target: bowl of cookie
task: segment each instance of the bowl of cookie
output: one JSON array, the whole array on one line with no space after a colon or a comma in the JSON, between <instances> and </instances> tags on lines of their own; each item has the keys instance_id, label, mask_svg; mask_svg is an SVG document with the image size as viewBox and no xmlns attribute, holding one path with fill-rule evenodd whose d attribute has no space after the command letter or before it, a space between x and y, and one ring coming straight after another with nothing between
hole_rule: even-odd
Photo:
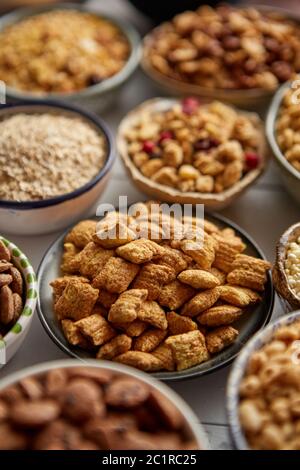
<instances>
[{"instance_id":1,"label":"bowl of cookie","mask_svg":"<svg viewBox=\"0 0 300 470\"><path fill-rule=\"evenodd\" d=\"M269 150L265 137L263 124L257 114L238 110L219 101L205 103L194 97L180 99L157 98L146 101L128 113L120 123L117 139L117 148L127 172L138 189L142 191L152 198L177 203L205 204L209 209L221 209L231 204L261 176L267 166Z\"/></svg>"},{"instance_id":2,"label":"bowl of cookie","mask_svg":"<svg viewBox=\"0 0 300 470\"><path fill-rule=\"evenodd\" d=\"M135 216L113 211L100 220L84 220L57 239L45 255L39 268L39 294L38 309L40 320L52 340L64 351L73 357L111 360L138 368L164 380L179 380L206 374L226 365L236 356L244 344L254 333L268 322L272 311L274 295L269 270L270 266L261 251L246 233L229 221L218 216L206 214L204 219L190 216L180 220L169 214L157 212L160 207L156 202L133 204Z\"/></svg>"},{"instance_id":3,"label":"bowl of cookie","mask_svg":"<svg viewBox=\"0 0 300 470\"><path fill-rule=\"evenodd\" d=\"M0 381L1 412L5 417L0 426L0 450L162 450L205 450L209 448L208 439L197 417L188 405L171 389L148 375L120 364L103 361L90 360L83 365L80 361L68 359L40 364L15 373Z\"/></svg>"},{"instance_id":4,"label":"bowl of cookie","mask_svg":"<svg viewBox=\"0 0 300 470\"><path fill-rule=\"evenodd\" d=\"M0 236L0 367L9 362L21 346L29 330L32 321L37 299L37 287L35 273L30 263L27 258L18 247L4 237Z\"/></svg>"}]
</instances>

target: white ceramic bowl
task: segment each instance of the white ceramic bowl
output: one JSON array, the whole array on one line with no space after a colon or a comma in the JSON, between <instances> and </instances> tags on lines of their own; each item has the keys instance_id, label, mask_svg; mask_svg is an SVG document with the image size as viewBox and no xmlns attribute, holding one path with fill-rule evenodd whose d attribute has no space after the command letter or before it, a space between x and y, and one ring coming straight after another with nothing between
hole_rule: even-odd
<instances>
[{"instance_id":1,"label":"white ceramic bowl","mask_svg":"<svg viewBox=\"0 0 300 470\"><path fill-rule=\"evenodd\" d=\"M287 316L282 317L278 319L259 332L247 343L234 363L231 370L227 386L227 412L231 435L235 448L239 450L250 450L240 422L239 417L239 403L240 397L239 393L241 381L244 377L248 362L253 353L259 350L271 340L275 332L279 327L293 323L296 320L300 319L300 309Z\"/></svg>"},{"instance_id":2,"label":"white ceramic bowl","mask_svg":"<svg viewBox=\"0 0 300 470\"><path fill-rule=\"evenodd\" d=\"M0 235L0 239L7 247L11 254L13 264L20 270L23 278L25 290L24 297L26 298L23 311L17 322L12 327L8 333L0 341L0 368L11 359L20 347L24 340L29 330L35 310L37 299L37 285L35 273L30 263L27 258L18 247Z\"/></svg>"},{"instance_id":3,"label":"white ceramic bowl","mask_svg":"<svg viewBox=\"0 0 300 470\"><path fill-rule=\"evenodd\" d=\"M180 411L184 418L185 424L184 424L187 434L196 441L200 450L208 450L210 446L205 432L196 415L185 401L171 389L161 382L140 371L124 365L101 360L96 360L80 361L72 359L67 359L39 364L14 373L0 381L0 390L1 390L27 377L46 372L50 370L62 368L68 368L82 366L93 367L112 371L130 377L137 379L147 384L158 391L163 395Z\"/></svg>"},{"instance_id":4,"label":"white ceramic bowl","mask_svg":"<svg viewBox=\"0 0 300 470\"><path fill-rule=\"evenodd\" d=\"M18 104L4 106L0 108L0 120L6 116L18 113L30 113L57 112L67 115L78 116L84 119L103 135L106 142L107 152L106 159L104 165L94 178L85 185L72 192L49 199L38 201L30 201L20 202L0 200L0 232L21 235L33 235L49 233L60 230L72 224L90 214L95 215L95 210L100 196L103 192L109 179L110 173L115 156L112 138L109 131L106 126L98 116L67 104L52 102L46 102L42 103Z\"/></svg>"}]
</instances>

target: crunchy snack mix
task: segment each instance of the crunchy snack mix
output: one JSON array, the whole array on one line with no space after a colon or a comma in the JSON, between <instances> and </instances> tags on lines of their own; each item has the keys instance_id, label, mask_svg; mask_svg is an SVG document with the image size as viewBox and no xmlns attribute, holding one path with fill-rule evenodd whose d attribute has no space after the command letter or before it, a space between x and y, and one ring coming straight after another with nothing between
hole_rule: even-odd
<instances>
[{"instance_id":1,"label":"crunchy snack mix","mask_svg":"<svg viewBox=\"0 0 300 470\"><path fill-rule=\"evenodd\" d=\"M130 51L130 46L126 38L117 26L105 19L92 14L69 10L59 10L32 16L5 28L0 34L0 79L11 87L28 92L40 94L52 92L59 93L68 93L75 92L96 84L118 73L124 66L128 59Z\"/></svg>"},{"instance_id":2,"label":"crunchy snack mix","mask_svg":"<svg viewBox=\"0 0 300 470\"><path fill-rule=\"evenodd\" d=\"M300 374L299 350L300 338L300 321L296 320L292 324L280 326L275 332L272 339L260 349L252 354L249 360L246 372L240 386L240 395L239 414L242 427L250 447L259 450L300 450L299 426L300 406L299 380Z\"/></svg>"},{"instance_id":3,"label":"crunchy snack mix","mask_svg":"<svg viewBox=\"0 0 300 470\"><path fill-rule=\"evenodd\" d=\"M10 252L3 242L0 239L0 340L8 332L13 325L17 321L23 310L24 302L23 300L24 286L23 278L21 273L17 267L13 265Z\"/></svg>"},{"instance_id":4,"label":"crunchy snack mix","mask_svg":"<svg viewBox=\"0 0 300 470\"><path fill-rule=\"evenodd\" d=\"M106 147L104 136L94 129L88 122L76 117L46 113L40 114L25 114L21 113L6 118L0 122L0 199L15 201L33 201L47 199L74 191L94 178L101 169L105 163Z\"/></svg>"},{"instance_id":5,"label":"crunchy snack mix","mask_svg":"<svg viewBox=\"0 0 300 470\"><path fill-rule=\"evenodd\" d=\"M207 6L201 6L197 11L187 11L174 17L170 22L164 23L156 29L145 44L145 57L157 72L176 81L212 89L259 89L274 90L282 83L289 79L300 70L300 34L298 25L293 21L276 12L259 11L253 7L243 9L224 4L214 8Z\"/></svg>"},{"instance_id":6,"label":"crunchy snack mix","mask_svg":"<svg viewBox=\"0 0 300 470\"><path fill-rule=\"evenodd\" d=\"M141 222L138 217L127 217L127 230L137 234L135 239L128 241L125 234L125 242L117 236L115 240L98 240L95 234L108 224L112 227L112 220L118 228L121 218L125 224L125 216L116 212L109 214L97 224L92 221L79 222L65 237L65 254L62 261L62 277L52 280L54 312L68 342L72 345L88 350L92 356L120 362L150 372L165 370L183 370L202 363L234 342L239 333L234 324L244 312L260 301L267 278L266 274L270 266L268 262L243 254L246 246L233 229L223 229L208 221L204 222L203 246L194 238L197 219L193 218L183 224L176 218L176 223L182 225L182 237L157 239L138 238L139 228L135 233L133 227L137 228ZM88 264L91 243L95 252L99 246L98 269L81 271ZM152 233L159 233L160 223L157 217L157 222L150 220L150 224L159 226ZM191 249L187 250L187 242L196 243L198 249ZM169 218L169 226L173 225L172 216L164 214L164 222ZM146 210L154 206L150 203L140 204ZM107 248L113 241L115 248ZM67 253L70 258L67 264L65 259ZM225 253L228 245L229 256Z\"/></svg>"},{"instance_id":7,"label":"crunchy snack mix","mask_svg":"<svg viewBox=\"0 0 300 470\"><path fill-rule=\"evenodd\" d=\"M247 174L263 165L263 139L261 122L257 115L241 113L229 106L217 101L208 104L200 103L198 99L190 97L178 102L170 103L168 109L160 110L155 107L154 102L147 103L135 114L131 123L123 133L129 157L144 177L148 178L154 182L183 192L220 193L231 188L242 180Z\"/></svg>"},{"instance_id":8,"label":"crunchy snack mix","mask_svg":"<svg viewBox=\"0 0 300 470\"><path fill-rule=\"evenodd\" d=\"M198 445L192 437L184 417L171 401L154 388L138 379L123 374L85 365L75 367L51 369L47 372L25 378L0 391L0 450L138 450L197 449Z\"/></svg>"},{"instance_id":9,"label":"crunchy snack mix","mask_svg":"<svg viewBox=\"0 0 300 470\"><path fill-rule=\"evenodd\" d=\"M300 127L298 118L299 114L299 103L293 101L293 94L295 90L288 88L283 99L280 107L276 124L276 135L278 144L283 154L287 160L296 170L300 172L300 135L299 133Z\"/></svg>"}]
</instances>

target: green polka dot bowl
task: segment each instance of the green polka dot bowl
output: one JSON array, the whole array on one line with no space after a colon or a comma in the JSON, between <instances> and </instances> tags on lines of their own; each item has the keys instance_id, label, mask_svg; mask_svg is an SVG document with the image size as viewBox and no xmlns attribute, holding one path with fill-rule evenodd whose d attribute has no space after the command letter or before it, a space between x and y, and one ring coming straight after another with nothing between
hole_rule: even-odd
<instances>
[{"instance_id":1,"label":"green polka dot bowl","mask_svg":"<svg viewBox=\"0 0 300 470\"><path fill-rule=\"evenodd\" d=\"M13 264L18 268L22 275L24 283L23 311L17 321L3 337L0 337L0 367L2 367L11 360L22 344L29 330L32 321L36 306L37 298L37 289L36 276L34 270L25 254L15 245L4 237L0 236L0 240L4 243L11 253L11 259Z\"/></svg>"}]
</instances>

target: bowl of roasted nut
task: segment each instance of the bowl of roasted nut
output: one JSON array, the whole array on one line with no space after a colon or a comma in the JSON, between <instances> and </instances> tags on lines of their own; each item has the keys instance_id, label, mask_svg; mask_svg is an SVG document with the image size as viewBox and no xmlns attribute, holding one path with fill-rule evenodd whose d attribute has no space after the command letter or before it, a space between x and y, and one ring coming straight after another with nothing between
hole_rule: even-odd
<instances>
[{"instance_id":1,"label":"bowl of roasted nut","mask_svg":"<svg viewBox=\"0 0 300 470\"><path fill-rule=\"evenodd\" d=\"M46 233L57 231L70 225L97 206L98 200L108 181L114 158L110 133L100 118L93 114L67 104L47 102L41 103L7 105L0 108L0 158L1 174L0 197L0 228L3 232L28 235Z\"/></svg>"},{"instance_id":2,"label":"bowl of roasted nut","mask_svg":"<svg viewBox=\"0 0 300 470\"><path fill-rule=\"evenodd\" d=\"M34 366L13 374L0 381L1 422L0 427L0 449L11 450L208 450L209 444L206 435L197 417L188 405L170 388L145 374L120 364L115 364L104 361L88 361L84 364L75 360L62 360Z\"/></svg>"},{"instance_id":3,"label":"bowl of roasted nut","mask_svg":"<svg viewBox=\"0 0 300 470\"><path fill-rule=\"evenodd\" d=\"M260 177L267 165L269 149L266 141L262 122L257 114L238 110L219 101L201 102L197 97L187 97L183 99L156 98L146 101L127 114L120 124L117 139L117 148L126 169L136 186L150 197L168 202L202 204L211 209L221 209L231 204Z\"/></svg>"},{"instance_id":4,"label":"bowl of roasted nut","mask_svg":"<svg viewBox=\"0 0 300 470\"><path fill-rule=\"evenodd\" d=\"M230 374L227 390L227 404L228 418L232 437L236 448L240 450L300 450L299 431L299 405L300 397L299 392L300 358L300 311L296 311L287 316L282 317L254 336L244 348L234 364Z\"/></svg>"},{"instance_id":5,"label":"bowl of roasted nut","mask_svg":"<svg viewBox=\"0 0 300 470\"><path fill-rule=\"evenodd\" d=\"M280 238L277 244L276 251L276 259L273 267L272 274L274 286L280 299L282 302L282 306L285 311L289 312L300 308L300 223L297 223L287 229Z\"/></svg>"},{"instance_id":6,"label":"bowl of roasted nut","mask_svg":"<svg viewBox=\"0 0 300 470\"><path fill-rule=\"evenodd\" d=\"M117 99L119 91L135 70L139 62L140 56L139 35L132 26L123 21L94 12L84 6L68 4L57 4L17 10L0 18L0 80L6 84L6 96L11 101L58 99L81 105L98 112L108 106L112 100Z\"/></svg>"},{"instance_id":7,"label":"bowl of roasted nut","mask_svg":"<svg viewBox=\"0 0 300 470\"><path fill-rule=\"evenodd\" d=\"M190 94L223 100L244 107L254 108L268 103L276 89L300 70L299 53L299 23L284 11L266 7L237 7L223 4L216 7L202 6L195 11L187 11L176 16L172 20L162 24L145 37L144 42L142 65L147 74L165 89L177 94Z\"/></svg>"},{"instance_id":8,"label":"bowl of roasted nut","mask_svg":"<svg viewBox=\"0 0 300 470\"><path fill-rule=\"evenodd\" d=\"M161 211L159 203L137 203L130 207L130 214L110 211L102 220L84 220L58 238L49 249L39 267L39 298L38 309L40 320L52 340L66 353L77 358L98 358L122 363L150 373L163 380L179 380L199 376L215 370L229 363L249 338L269 321L273 305L273 291L269 271L270 266L257 246L242 230L223 218L210 215L201 218L186 216L182 219Z\"/></svg>"},{"instance_id":9,"label":"bowl of roasted nut","mask_svg":"<svg viewBox=\"0 0 300 470\"><path fill-rule=\"evenodd\" d=\"M35 309L37 298L37 290L35 273L27 258L19 248L5 238L0 235L0 367L6 364L13 356L17 351L23 342L29 330Z\"/></svg>"},{"instance_id":10,"label":"bowl of roasted nut","mask_svg":"<svg viewBox=\"0 0 300 470\"><path fill-rule=\"evenodd\" d=\"M300 203L300 147L298 142L299 138L299 125L298 120L299 106L298 97L299 93L297 89L299 85L299 81L296 78L294 82L288 82L281 87L275 95L273 99L267 115L266 130L268 141L281 173L282 180L287 190L296 202Z\"/></svg>"}]
</instances>

